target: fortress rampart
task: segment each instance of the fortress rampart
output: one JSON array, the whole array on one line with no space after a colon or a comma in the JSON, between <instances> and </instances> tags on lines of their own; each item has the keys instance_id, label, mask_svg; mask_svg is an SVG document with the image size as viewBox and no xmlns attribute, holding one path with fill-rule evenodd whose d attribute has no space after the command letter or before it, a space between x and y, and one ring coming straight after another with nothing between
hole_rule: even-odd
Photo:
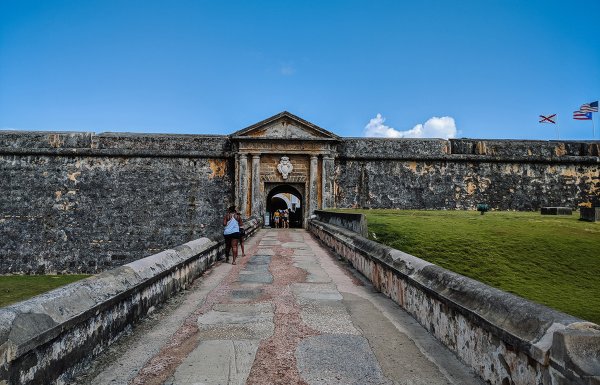
<instances>
[{"instance_id":1,"label":"fortress rampart","mask_svg":"<svg viewBox=\"0 0 600 385\"><path fill-rule=\"evenodd\" d=\"M0 131L0 240L0 273L98 272L127 263L200 237L215 237L220 235L222 214L229 205L236 204L249 216L263 216L273 193L287 187L300 195L305 221L316 209L360 207L409 209L473 209L480 201L500 210L535 210L547 205L576 207L581 203L597 203L600 195L600 142L552 141L401 139L340 138L288 113L282 113L230 136ZM277 173L277 163L282 156L289 156L294 168L287 180Z\"/></svg>"}]
</instances>

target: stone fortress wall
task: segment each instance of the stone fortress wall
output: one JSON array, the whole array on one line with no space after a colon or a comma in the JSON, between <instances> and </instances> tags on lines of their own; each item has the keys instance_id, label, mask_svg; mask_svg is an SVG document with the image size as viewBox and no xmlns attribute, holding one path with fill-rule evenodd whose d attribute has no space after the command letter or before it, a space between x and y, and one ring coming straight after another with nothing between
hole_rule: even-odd
<instances>
[{"instance_id":1,"label":"stone fortress wall","mask_svg":"<svg viewBox=\"0 0 600 385\"><path fill-rule=\"evenodd\" d=\"M228 136L36 132L0 131L0 273L98 272L127 263L200 237L214 238L220 234L222 215L227 207L236 202L236 152ZM597 202L600 194L600 171L599 142L482 140L388 139L342 138L336 145L333 196L334 207L356 207L418 209L473 209L477 203L485 202L497 209L534 210L546 205L576 207L580 202ZM268 174L277 164L278 154L262 155L261 178L268 181ZM310 166L309 158L297 153L290 156L297 172L305 172ZM323 199L320 195L313 208L323 208Z\"/></svg>"},{"instance_id":2,"label":"stone fortress wall","mask_svg":"<svg viewBox=\"0 0 600 385\"><path fill-rule=\"evenodd\" d=\"M233 201L233 165L227 137L192 135L162 135L20 132L0 131L0 273L84 272L93 273L109 269L202 237L214 238L225 210Z\"/></svg>"},{"instance_id":3,"label":"stone fortress wall","mask_svg":"<svg viewBox=\"0 0 600 385\"><path fill-rule=\"evenodd\" d=\"M537 210L544 206L565 206L575 208L581 203L599 204L600 191L600 163L599 152L600 142L489 140L457 139L446 140L430 139L377 139L349 138L340 143L336 167L336 207L392 208L397 209L474 209L478 203L487 203L493 208L503 210Z\"/></svg>"}]
</instances>

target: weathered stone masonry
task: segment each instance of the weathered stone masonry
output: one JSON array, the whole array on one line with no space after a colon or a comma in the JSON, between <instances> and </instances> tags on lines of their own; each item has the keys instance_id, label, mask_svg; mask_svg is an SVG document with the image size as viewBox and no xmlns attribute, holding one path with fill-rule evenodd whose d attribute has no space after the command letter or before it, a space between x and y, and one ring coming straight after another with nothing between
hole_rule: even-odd
<instances>
[{"instance_id":1,"label":"weathered stone masonry","mask_svg":"<svg viewBox=\"0 0 600 385\"><path fill-rule=\"evenodd\" d=\"M213 237L220 228L219 220L226 207L233 202L233 164L228 152L228 142L226 137L133 135L127 134L53 133L30 133L3 132L0 136L0 179L3 185L0 200L0 271L31 273L54 272L94 272L125 264L164 249L205 236Z\"/></svg>"},{"instance_id":2,"label":"weathered stone masonry","mask_svg":"<svg viewBox=\"0 0 600 385\"><path fill-rule=\"evenodd\" d=\"M504 210L536 210L543 206L566 206L576 208L578 204L586 202L597 203L600 195L600 159L598 155L599 142L568 142L473 140L469 139L435 140L346 139L341 145L336 166L336 207L359 207L413 209L472 209L479 203L487 203L494 208Z\"/></svg>"},{"instance_id":3,"label":"weathered stone masonry","mask_svg":"<svg viewBox=\"0 0 600 385\"><path fill-rule=\"evenodd\" d=\"M118 266L202 236L214 237L220 235L222 214L230 204L237 204L244 215L260 217L266 212L268 195L273 191L295 191L301 195L304 225L315 209L358 207L416 209L472 209L481 201L496 209L533 210L545 206L575 206L585 202L600 204L600 162L598 141L576 142L489 140L387 139L341 138L286 111L227 136L118 134L0 131L0 273L95 272ZM284 178L276 169L284 155L293 164L293 171Z\"/></svg>"}]
</instances>

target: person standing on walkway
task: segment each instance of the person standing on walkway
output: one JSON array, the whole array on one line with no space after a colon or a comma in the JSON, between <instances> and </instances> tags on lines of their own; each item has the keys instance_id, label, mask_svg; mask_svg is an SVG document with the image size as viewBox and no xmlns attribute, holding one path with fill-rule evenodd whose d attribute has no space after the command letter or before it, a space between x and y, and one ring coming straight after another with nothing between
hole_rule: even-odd
<instances>
[{"instance_id":1,"label":"person standing on walkway","mask_svg":"<svg viewBox=\"0 0 600 385\"><path fill-rule=\"evenodd\" d=\"M239 226L239 232L240 234L239 239L239 243L242 253L242 257L246 256L245 255L244 244L244 236L246 235L244 226L240 219ZM240 218L241 220L241 213L237 212L236 211L237 214Z\"/></svg>"},{"instance_id":2,"label":"person standing on walkway","mask_svg":"<svg viewBox=\"0 0 600 385\"><path fill-rule=\"evenodd\" d=\"M225 238L226 244L225 256L227 262L229 259L229 250L232 249L232 264L235 265L237 257L238 251L237 247L240 236L240 232L239 228L242 223L241 216L237 212L235 206L230 206L228 211L223 220L223 225L225 226L223 234Z\"/></svg>"}]
</instances>

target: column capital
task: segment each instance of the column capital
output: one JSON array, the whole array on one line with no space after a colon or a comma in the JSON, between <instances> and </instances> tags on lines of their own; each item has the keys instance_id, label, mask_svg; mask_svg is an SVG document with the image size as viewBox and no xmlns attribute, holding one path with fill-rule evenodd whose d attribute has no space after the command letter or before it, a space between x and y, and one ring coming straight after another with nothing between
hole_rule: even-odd
<instances>
[{"instance_id":1,"label":"column capital","mask_svg":"<svg viewBox=\"0 0 600 385\"><path fill-rule=\"evenodd\" d=\"M260 159L261 154L259 153L255 153L251 154L253 159Z\"/></svg>"},{"instance_id":2,"label":"column capital","mask_svg":"<svg viewBox=\"0 0 600 385\"><path fill-rule=\"evenodd\" d=\"M237 155L241 158L247 158L247 155L249 154L243 153L237 153L239 154L235 154Z\"/></svg>"},{"instance_id":3,"label":"column capital","mask_svg":"<svg viewBox=\"0 0 600 385\"><path fill-rule=\"evenodd\" d=\"M311 155L310 156L311 162L312 160L316 160L318 159L318 155L313 154Z\"/></svg>"}]
</instances>

